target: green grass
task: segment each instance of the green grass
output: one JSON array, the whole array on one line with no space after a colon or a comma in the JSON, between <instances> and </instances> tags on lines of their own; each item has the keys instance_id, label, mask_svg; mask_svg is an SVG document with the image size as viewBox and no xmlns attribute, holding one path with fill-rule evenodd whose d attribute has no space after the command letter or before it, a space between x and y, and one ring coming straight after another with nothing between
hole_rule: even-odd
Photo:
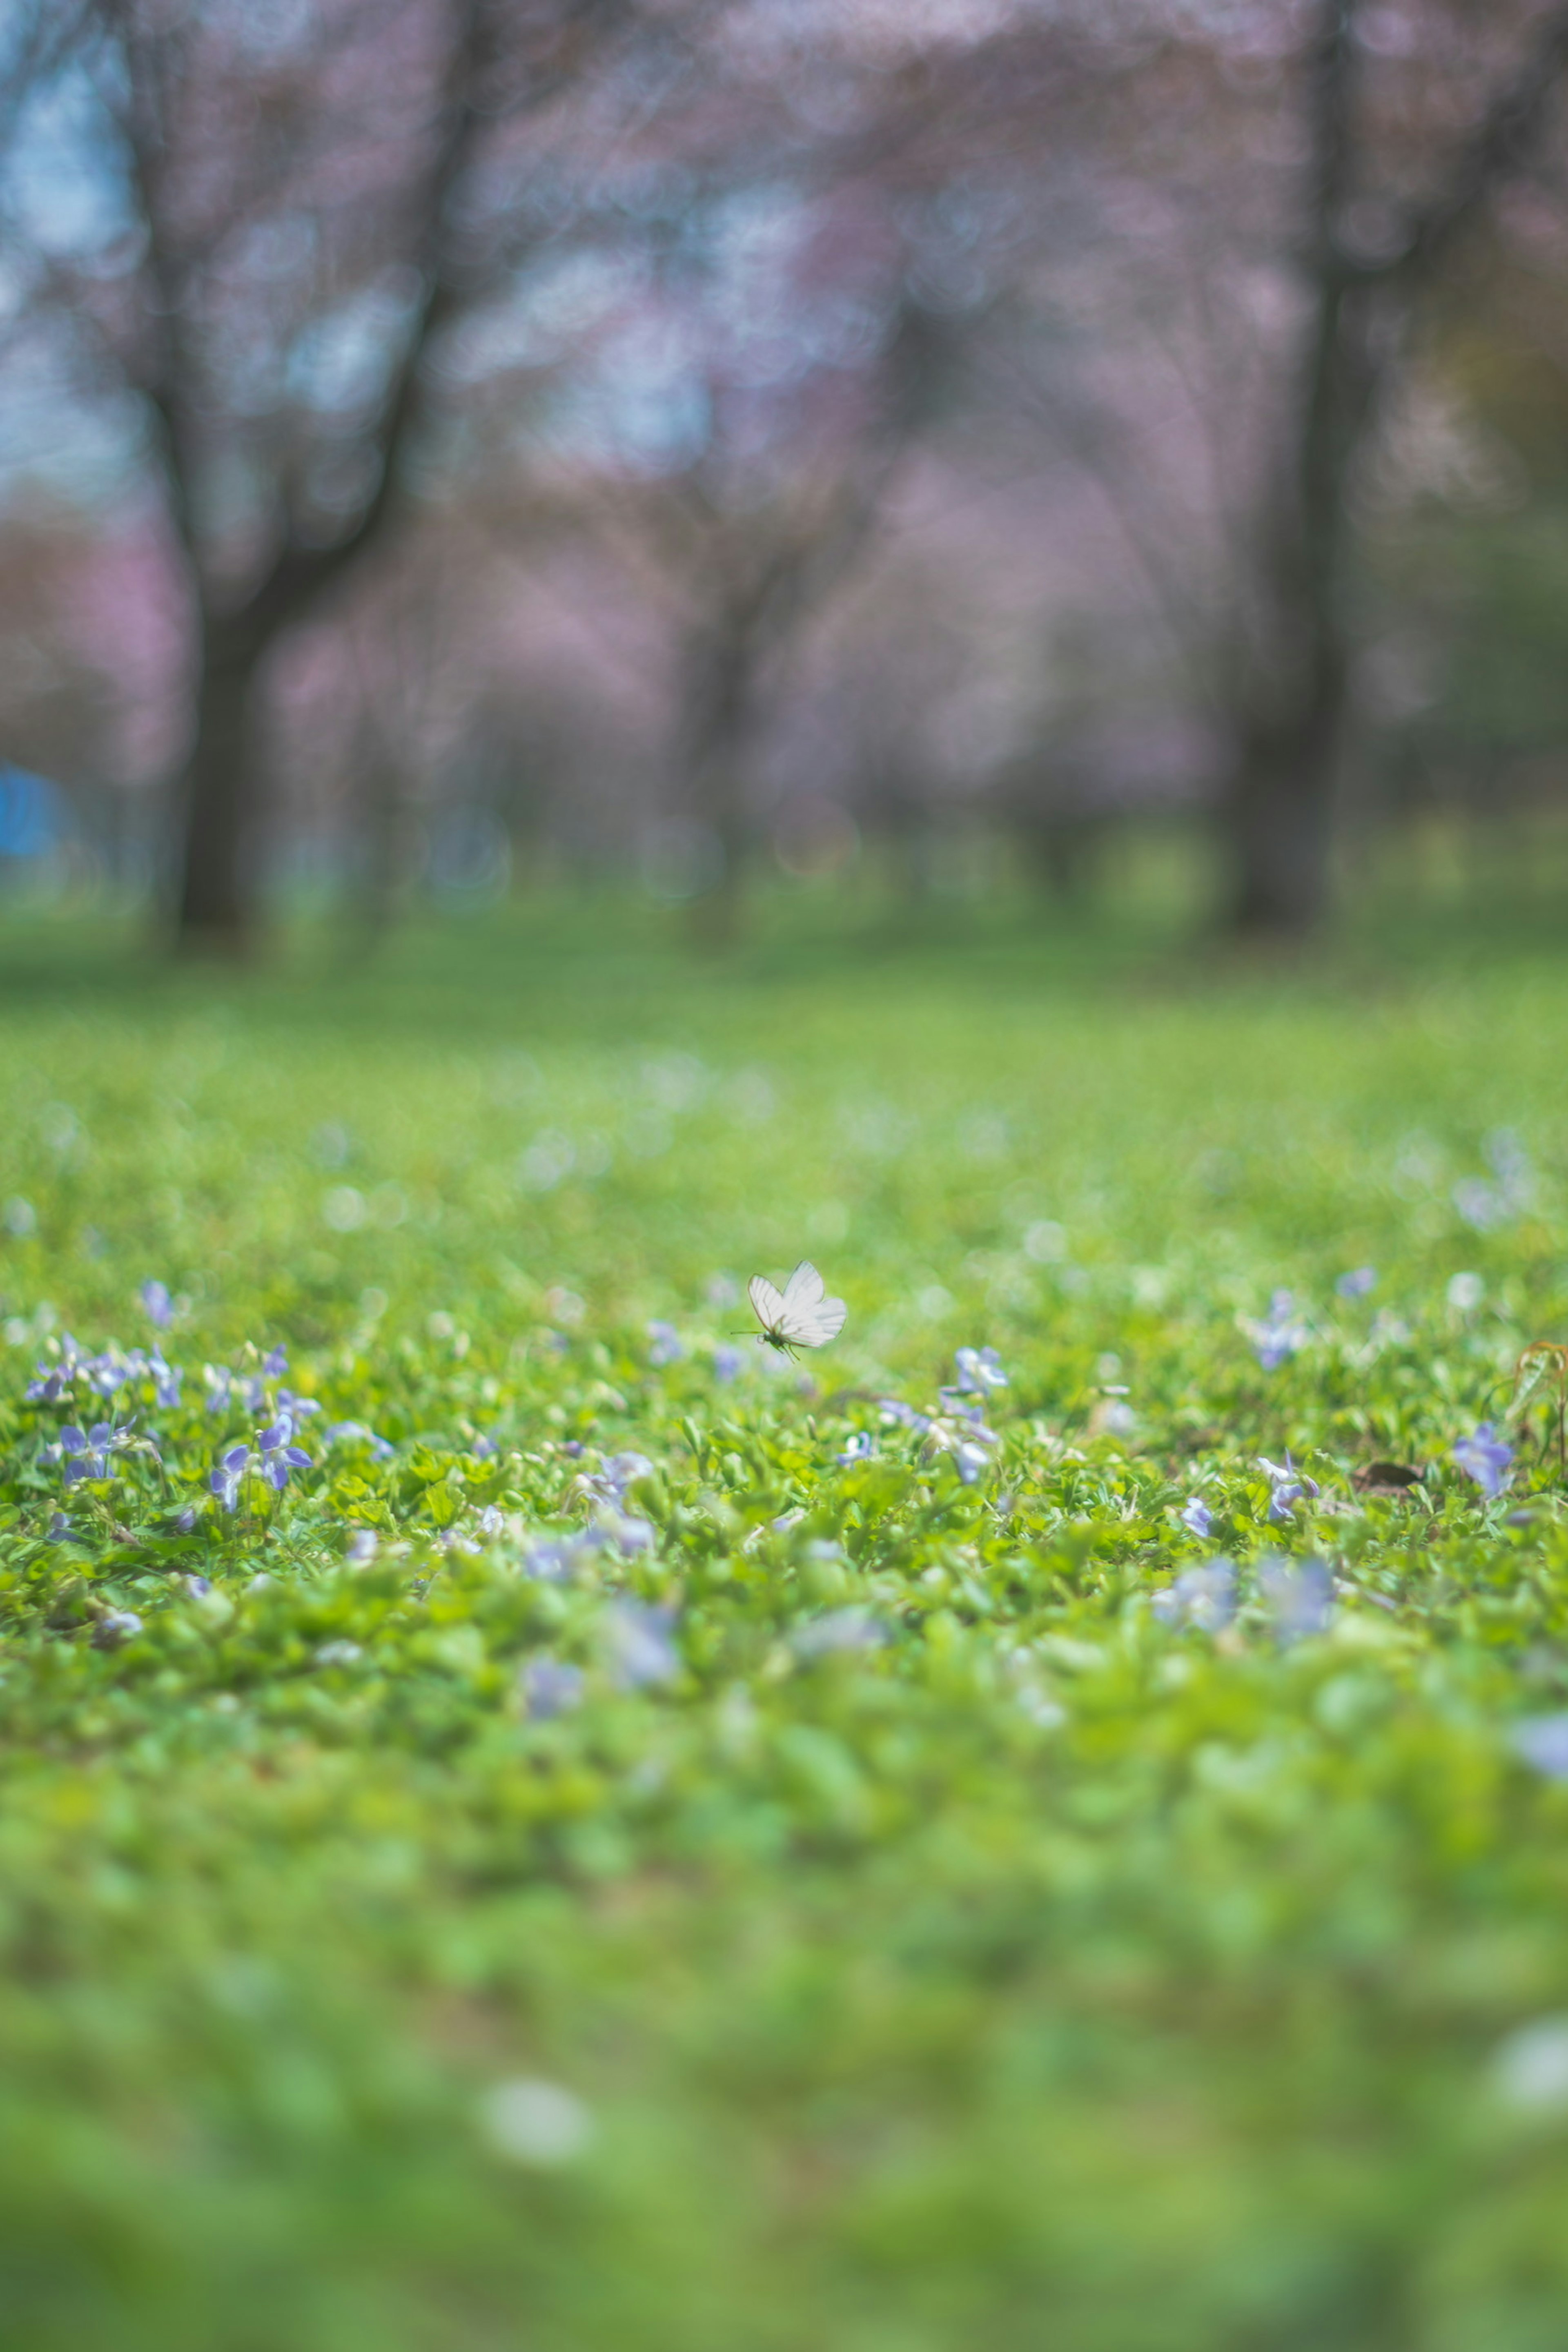
<instances>
[{"instance_id":1,"label":"green grass","mask_svg":"<svg viewBox=\"0 0 1568 2352\"><path fill-rule=\"evenodd\" d=\"M1519 1349L1568 1332L1568 987L1551 908L1446 938L1419 912L1366 923L1328 966L1293 971L1205 962L1150 913L1092 929L947 903L913 919L779 903L733 965L689 962L647 912L585 898L409 934L359 969L319 934L261 978L162 970L110 924L18 919L2 940L0 1497L0 2343L44 2352L1558 2352L1568 2326L1568 1789L1521 1760L1519 1726L1568 1706L1568 1518L1540 1409L1521 1424L1511 1488L1490 1504L1449 1454L1480 1419L1504 1420ZM139 1286L157 1277L184 1302L162 1344L185 1378L177 1408L134 1374L115 1405L157 1439L64 1496L50 1444L104 1402L23 1396L51 1348L149 1345ZM279 1499L253 1478L225 1515L207 1474L273 1410L208 1412L204 1364L247 1377L283 1341L310 1461ZM852 1310L823 1357L775 1368L743 1338L745 1276L812 1255ZM1009 1369L981 1475L879 1402L933 1411L956 1346L987 1343ZM1238 1563L1236 1616L1221 1628L1171 1621L1172 1580L1222 1552ZM1480 1232L1454 1205L1512 1129L1533 1180ZM1328 1563L1333 1612L1291 1635L1277 1556ZM1269 1372L1243 1327L1290 1289L1307 1340ZM1260 1461L1290 1452L1322 1490L1273 1524ZM580 1672L573 1706L530 1710L543 1660ZM1375 1459L1425 1472L1404 1496L1354 1483ZM582 1484L632 1452L615 1513ZM650 1361L649 1320L676 1328L679 1360ZM1343 1299L1335 1278L1367 1264L1376 1289Z\"/></svg>"}]
</instances>

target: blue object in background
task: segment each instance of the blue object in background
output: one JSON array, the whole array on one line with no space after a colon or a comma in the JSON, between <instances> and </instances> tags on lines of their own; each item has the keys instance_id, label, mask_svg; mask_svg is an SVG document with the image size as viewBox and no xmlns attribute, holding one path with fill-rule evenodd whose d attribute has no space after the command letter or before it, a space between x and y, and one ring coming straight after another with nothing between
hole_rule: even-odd
<instances>
[{"instance_id":1,"label":"blue object in background","mask_svg":"<svg viewBox=\"0 0 1568 2352\"><path fill-rule=\"evenodd\" d=\"M61 846L67 834L67 811L59 789L45 779L14 765L0 764L0 856L20 859L44 857Z\"/></svg>"}]
</instances>

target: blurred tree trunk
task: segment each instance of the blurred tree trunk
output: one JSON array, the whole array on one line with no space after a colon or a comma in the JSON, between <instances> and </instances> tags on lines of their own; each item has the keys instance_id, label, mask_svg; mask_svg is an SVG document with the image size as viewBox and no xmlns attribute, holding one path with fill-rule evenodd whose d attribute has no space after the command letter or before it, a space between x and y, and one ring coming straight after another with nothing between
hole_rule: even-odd
<instances>
[{"instance_id":1,"label":"blurred tree trunk","mask_svg":"<svg viewBox=\"0 0 1568 2352\"><path fill-rule=\"evenodd\" d=\"M131 322L103 332L102 347L145 400L154 425L171 523L183 555L197 639L193 737L174 806L178 869L172 907L178 946L188 950L243 953L257 935L263 778L256 688L278 642L322 609L396 530L409 446L426 416L426 362L432 346L466 307L503 283L517 257L502 222L486 239L458 200L486 140L552 101L602 57L604 37L631 24L627 0L456 0L307 10L301 40L263 70L241 33L247 11L159 6L154 0L80 0L70 21L121 139L141 243ZM400 326L387 329L384 383L351 426L363 488L354 503L318 509L310 470L329 437L309 421L309 403L287 389L289 353L340 304L362 268L365 286L385 285L392 270L408 293ZM293 315L275 311L272 282L250 316L234 310L246 244L278 226L319 232L322 255ZM243 593L211 514L212 479L235 448L269 473L270 509ZM257 337L248 373L282 386L263 411L235 410L230 372L249 331ZM365 124L385 113L384 146L365 142ZM322 226L336 217L345 224L339 252Z\"/></svg>"},{"instance_id":2,"label":"blurred tree trunk","mask_svg":"<svg viewBox=\"0 0 1568 2352\"><path fill-rule=\"evenodd\" d=\"M253 939L255 875L259 823L255 730L256 679L267 646L241 623L208 618L204 621L202 656L196 694L194 735L182 780L180 818L182 861L177 897L177 933L182 947L239 956L249 950Z\"/></svg>"},{"instance_id":3,"label":"blurred tree trunk","mask_svg":"<svg viewBox=\"0 0 1568 2352\"><path fill-rule=\"evenodd\" d=\"M712 950L734 946L740 930L747 877L755 844L747 798L748 745L751 732L758 651L750 612L742 612L707 636L696 649L689 667L685 725L688 803L712 850L712 871L691 902L691 931L696 944Z\"/></svg>"},{"instance_id":4,"label":"blurred tree trunk","mask_svg":"<svg viewBox=\"0 0 1568 2352\"><path fill-rule=\"evenodd\" d=\"M1260 526L1251 599L1230 685L1236 760L1221 811L1229 870L1227 919L1240 933L1286 938L1315 929L1331 910L1338 790L1350 698L1344 572L1355 472L1384 393L1403 353L1415 304L1502 180L1528 156L1568 57L1568 7L1547 11L1520 72L1498 95L1439 191L1374 256L1347 246L1344 224L1358 182L1356 77L1362 0L1322 0L1308 67L1311 144L1306 225L1297 260L1309 305L1302 355L1272 494Z\"/></svg>"},{"instance_id":5,"label":"blurred tree trunk","mask_svg":"<svg viewBox=\"0 0 1568 2352\"><path fill-rule=\"evenodd\" d=\"M1310 113L1312 141L1309 217L1300 261L1312 303L1280 476L1260 530L1253 609L1246 615L1236 683L1236 764L1223 811L1231 866L1229 920L1242 933L1289 935L1315 929L1330 909L1335 810L1347 705L1348 664L1343 602L1346 525L1353 473L1372 416L1381 356L1391 357L1392 319L1379 336L1378 290L1340 248L1340 226L1354 164L1355 0L1327 0L1311 61Z\"/></svg>"}]
</instances>

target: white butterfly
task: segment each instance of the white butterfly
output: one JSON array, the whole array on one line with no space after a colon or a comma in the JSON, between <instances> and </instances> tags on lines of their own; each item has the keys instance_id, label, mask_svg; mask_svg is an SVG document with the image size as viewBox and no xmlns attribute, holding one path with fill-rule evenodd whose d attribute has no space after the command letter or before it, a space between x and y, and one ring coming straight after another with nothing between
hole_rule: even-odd
<instances>
[{"instance_id":1,"label":"white butterfly","mask_svg":"<svg viewBox=\"0 0 1568 2352\"><path fill-rule=\"evenodd\" d=\"M797 1265L782 1294L762 1276L753 1276L748 1285L748 1297L762 1328L758 1341L788 1353L799 1347L819 1347L836 1337L845 1322L848 1308L841 1299L825 1297L823 1278L809 1261Z\"/></svg>"}]
</instances>

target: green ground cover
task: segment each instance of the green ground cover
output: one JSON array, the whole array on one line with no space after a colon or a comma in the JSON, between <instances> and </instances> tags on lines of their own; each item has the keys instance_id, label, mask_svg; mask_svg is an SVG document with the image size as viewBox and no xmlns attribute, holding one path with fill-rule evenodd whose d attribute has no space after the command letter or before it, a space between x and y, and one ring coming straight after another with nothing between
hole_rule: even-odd
<instances>
[{"instance_id":1,"label":"green ground cover","mask_svg":"<svg viewBox=\"0 0 1568 2352\"><path fill-rule=\"evenodd\" d=\"M694 968L634 912L585 903L407 937L367 971L335 971L319 944L269 979L160 973L110 932L42 924L1 944L0 1938L0 2342L33 2352L1557 2352L1568 2316L1568 1523L1545 1398L1510 1419L1511 1368L1527 1342L1568 1336L1568 972L1521 939L1378 941L1317 979L1207 971L1130 932L1035 941L1018 915L943 910L907 945L895 929L775 913L734 968ZM794 1366L744 1339L744 1279L808 1254L850 1303L841 1339ZM957 1349L994 1348L1008 1384L948 1399ZM1494 1477L1462 1442L1490 1421L1514 1451Z\"/></svg>"}]
</instances>

